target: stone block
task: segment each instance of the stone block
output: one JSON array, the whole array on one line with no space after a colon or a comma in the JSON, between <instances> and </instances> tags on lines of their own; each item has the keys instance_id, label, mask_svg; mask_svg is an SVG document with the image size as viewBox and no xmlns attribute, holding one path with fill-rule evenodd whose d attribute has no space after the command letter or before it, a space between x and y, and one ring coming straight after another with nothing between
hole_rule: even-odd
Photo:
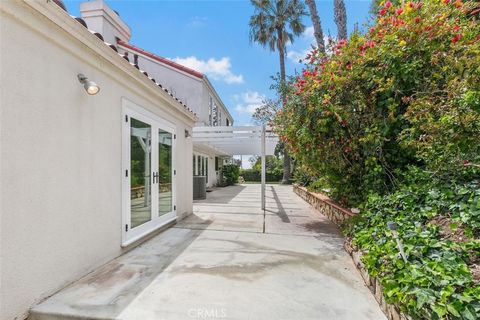
<instances>
[{"instance_id":1,"label":"stone block","mask_svg":"<svg viewBox=\"0 0 480 320\"><path fill-rule=\"evenodd\" d=\"M380 305L383 299L383 290L378 279L375 279L375 298Z\"/></svg>"},{"instance_id":2,"label":"stone block","mask_svg":"<svg viewBox=\"0 0 480 320\"><path fill-rule=\"evenodd\" d=\"M393 320L401 320L400 315L400 313L398 309L395 305L390 305L389 310L390 308L390 319Z\"/></svg>"}]
</instances>

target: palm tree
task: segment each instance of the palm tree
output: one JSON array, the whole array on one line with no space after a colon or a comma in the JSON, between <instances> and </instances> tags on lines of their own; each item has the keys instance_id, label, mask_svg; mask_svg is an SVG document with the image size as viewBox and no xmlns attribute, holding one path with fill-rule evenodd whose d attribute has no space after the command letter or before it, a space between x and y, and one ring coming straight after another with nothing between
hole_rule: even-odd
<instances>
[{"instance_id":1,"label":"palm tree","mask_svg":"<svg viewBox=\"0 0 480 320\"><path fill-rule=\"evenodd\" d=\"M317 11L315 0L305 0L306 3L309 8L311 18L313 26L314 31L314 35L317 43L317 46L320 52L325 53L325 48L323 31L321 26L321 22Z\"/></svg>"},{"instance_id":2,"label":"palm tree","mask_svg":"<svg viewBox=\"0 0 480 320\"><path fill-rule=\"evenodd\" d=\"M250 0L255 9L254 13L251 17L249 22L250 30L250 41L258 43L264 47L268 47L272 51L278 51L280 62L280 92L282 92L286 81L285 66L286 46L287 42L293 42L295 37L300 36L306 28L301 20L306 14L304 3L299 0ZM290 179L290 157L286 151L284 151L283 176L282 183L288 183ZM283 102L284 94L281 93Z\"/></svg>"},{"instance_id":3,"label":"palm tree","mask_svg":"<svg viewBox=\"0 0 480 320\"><path fill-rule=\"evenodd\" d=\"M339 39L346 39L347 37L347 18L345 5L343 0L334 0L334 19L337 26L338 36Z\"/></svg>"}]
</instances>

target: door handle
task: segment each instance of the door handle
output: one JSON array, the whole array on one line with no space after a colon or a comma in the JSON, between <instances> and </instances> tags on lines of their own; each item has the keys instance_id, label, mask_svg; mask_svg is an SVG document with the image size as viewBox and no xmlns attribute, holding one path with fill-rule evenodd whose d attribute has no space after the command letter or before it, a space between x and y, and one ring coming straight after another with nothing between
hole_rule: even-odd
<instances>
[{"instance_id":1,"label":"door handle","mask_svg":"<svg viewBox=\"0 0 480 320\"><path fill-rule=\"evenodd\" d=\"M152 184L155 184L155 180L156 178L158 183L158 180L159 176L158 172L154 172L153 175Z\"/></svg>"}]
</instances>

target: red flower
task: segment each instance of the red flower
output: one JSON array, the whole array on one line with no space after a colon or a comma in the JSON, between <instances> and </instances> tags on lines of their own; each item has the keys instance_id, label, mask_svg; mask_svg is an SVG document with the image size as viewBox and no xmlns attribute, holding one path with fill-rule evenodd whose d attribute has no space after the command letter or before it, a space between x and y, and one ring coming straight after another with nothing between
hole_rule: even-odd
<instances>
[{"instance_id":1,"label":"red flower","mask_svg":"<svg viewBox=\"0 0 480 320\"><path fill-rule=\"evenodd\" d=\"M385 4L385 8L387 8L387 9L391 7L392 7L392 3L389 1L388 0Z\"/></svg>"},{"instance_id":2,"label":"red flower","mask_svg":"<svg viewBox=\"0 0 480 320\"><path fill-rule=\"evenodd\" d=\"M419 23L421 20L422 19L418 16L417 16L414 21L416 22L414 23Z\"/></svg>"},{"instance_id":3,"label":"red flower","mask_svg":"<svg viewBox=\"0 0 480 320\"><path fill-rule=\"evenodd\" d=\"M395 11L397 15L401 15L403 13L403 9L401 8L400 8Z\"/></svg>"},{"instance_id":4,"label":"red flower","mask_svg":"<svg viewBox=\"0 0 480 320\"><path fill-rule=\"evenodd\" d=\"M462 36L461 34L457 34L452 38L451 42L454 43L458 42L462 37Z\"/></svg>"},{"instance_id":5,"label":"red flower","mask_svg":"<svg viewBox=\"0 0 480 320\"><path fill-rule=\"evenodd\" d=\"M470 163L470 161L468 160L464 160L463 163L464 166L468 166Z\"/></svg>"},{"instance_id":6,"label":"red flower","mask_svg":"<svg viewBox=\"0 0 480 320\"><path fill-rule=\"evenodd\" d=\"M447 5L450 3L450 0L443 0L444 4Z\"/></svg>"},{"instance_id":7,"label":"red flower","mask_svg":"<svg viewBox=\"0 0 480 320\"><path fill-rule=\"evenodd\" d=\"M387 10L384 8L385 9L381 9L379 12L379 15L382 16L384 16Z\"/></svg>"}]
</instances>

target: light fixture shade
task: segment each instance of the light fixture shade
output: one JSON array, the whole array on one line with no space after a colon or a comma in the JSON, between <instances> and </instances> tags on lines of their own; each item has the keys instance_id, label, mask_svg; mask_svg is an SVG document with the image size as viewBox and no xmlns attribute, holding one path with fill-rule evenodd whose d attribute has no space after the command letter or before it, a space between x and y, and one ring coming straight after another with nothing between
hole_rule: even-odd
<instances>
[{"instance_id":1,"label":"light fixture shade","mask_svg":"<svg viewBox=\"0 0 480 320\"><path fill-rule=\"evenodd\" d=\"M100 88L95 82L87 80L84 85L84 87L86 91L89 95L93 95L97 94L100 90Z\"/></svg>"},{"instance_id":2,"label":"light fixture shade","mask_svg":"<svg viewBox=\"0 0 480 320\"><path fill-rule=\"evenodd\" d=\"M95 82L88 80L88 79L85 75L81 74L78 74L77 76L80 83L83 84L85 90L89 95L93 95L97 94L100 90L100 88Z\"/></svg>"}]
</instances>

